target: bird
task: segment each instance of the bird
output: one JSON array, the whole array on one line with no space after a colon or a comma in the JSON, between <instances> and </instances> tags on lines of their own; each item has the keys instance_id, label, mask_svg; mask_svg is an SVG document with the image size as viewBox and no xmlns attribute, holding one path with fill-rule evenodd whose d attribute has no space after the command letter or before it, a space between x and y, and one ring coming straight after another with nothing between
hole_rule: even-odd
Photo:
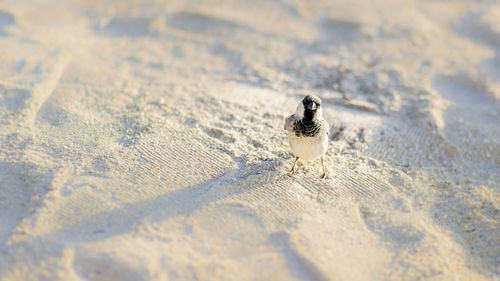
<instances>
[{"instance_id":1,"label":"bird","mask_svg":"<svg viewBox=\"0 0 500 281\"><path fill-rule=\"evenodd\" d=\"M295 157L294 163L289 173L290 176L294 174L296 164L299 159L310 160L321 158L323 173L320 178L326 178L327 176L325 167L324 158L328 148L329 125L324 119L321 99L314 95L306 95L299 103L294 114L288 116L285 120L284 129L288 131L288 139L291 150Z\"/></svg>"}]
</instances>

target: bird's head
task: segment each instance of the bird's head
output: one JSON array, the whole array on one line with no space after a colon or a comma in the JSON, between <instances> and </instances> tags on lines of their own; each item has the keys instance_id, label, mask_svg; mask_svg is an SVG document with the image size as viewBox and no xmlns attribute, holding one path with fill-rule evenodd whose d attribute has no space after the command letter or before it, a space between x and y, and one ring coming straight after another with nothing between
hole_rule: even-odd
<instances>
[{"instance_id":1,"label":"bird's head","mask_svg":"<svg viewBox=\"0 0 500 281\"><path fill-rule=\"evenodd\" d=\"M312 95L306 95L303 99L299 104L296 111L295 115L304 122L308 123L314 120L323 120L323 114L321 104L321 100L319 97Z\"/></svg>"}]
</instances>

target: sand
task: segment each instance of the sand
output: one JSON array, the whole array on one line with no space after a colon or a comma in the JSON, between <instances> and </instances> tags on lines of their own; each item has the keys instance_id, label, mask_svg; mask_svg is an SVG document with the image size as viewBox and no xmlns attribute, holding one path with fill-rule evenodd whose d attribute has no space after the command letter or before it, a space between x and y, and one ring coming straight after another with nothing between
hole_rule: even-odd
<instances>
[{"instance_id":1,"label":"sand","mask_svg":"<svg viewBox=\"0 0 500 281\"><path fill-rule=\"evenodd\" d=\"M320 1L28 1L0 0L0 280L500 280L500 3L496 1L398 1L394 0ZM321 181L321 161L299 162L299 172L292 177L286 175L293 162L282 123L306 93L322 97L325 117L331 126L330 148L327 154L328 179Z\"/></svg>"}]
</instances>

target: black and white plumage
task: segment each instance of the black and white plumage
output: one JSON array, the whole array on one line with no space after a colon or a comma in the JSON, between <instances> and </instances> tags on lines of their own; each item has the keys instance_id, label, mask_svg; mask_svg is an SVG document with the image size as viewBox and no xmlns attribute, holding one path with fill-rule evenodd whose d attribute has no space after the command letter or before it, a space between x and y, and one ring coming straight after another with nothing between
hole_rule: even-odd
<instances>
[{"instance_id":1,"label":"black and white plumage","mask_svg":"<svg viewBox=\"0 0 500 281\"><path fill-rule=\"evenodd\" d=\"M322 177L326 177L326 171L324 163L324 156L326 153L328 146L328 141L329 127L323 116L323 112L320 98L312 95L306 95L298 105L295 113L286 118L284 129L288 131L289 144L292 151L296 158L291 170L290 174L294 173L295 165L299 158L306 160L313 160L319 158L322 160L323 173Z\"/></svg>"}]
</instances>

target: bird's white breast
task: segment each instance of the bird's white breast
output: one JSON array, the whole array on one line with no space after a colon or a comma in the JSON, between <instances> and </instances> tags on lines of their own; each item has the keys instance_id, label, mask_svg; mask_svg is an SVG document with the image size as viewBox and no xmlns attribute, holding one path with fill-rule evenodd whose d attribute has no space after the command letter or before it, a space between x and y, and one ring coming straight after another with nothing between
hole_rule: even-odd
<instances>
[{"instance_id":1,"label":"bird's white breast","mask_svg":"<svg viewBox=\"0 0 500 281\"><path fill-rule=\"evenodd\" d=\"M307 160L313 160L318 158L324 156L327 150L328 144L328 137L324 134L320 134L315 137L304 137L302 136L298 137L291 131L288 136L289 140L290 147L294 155L302 159Z\"/></svg>"}]
</instances>

